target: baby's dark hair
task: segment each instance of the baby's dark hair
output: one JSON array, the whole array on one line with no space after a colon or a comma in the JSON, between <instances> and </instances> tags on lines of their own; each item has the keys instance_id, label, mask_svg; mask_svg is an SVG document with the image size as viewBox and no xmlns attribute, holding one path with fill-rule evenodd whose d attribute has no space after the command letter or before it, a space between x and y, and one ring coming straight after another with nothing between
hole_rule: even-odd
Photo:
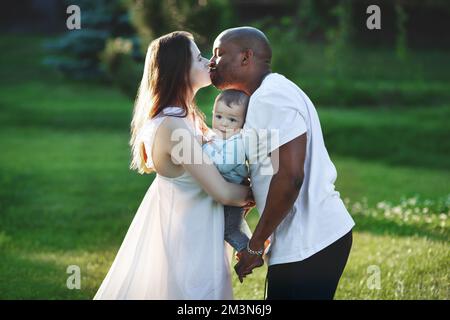
<instances>
[{"instance_id":1,"label":"baby's dark hair","mask_svg":"<svg viewBox=\"0 0 450 320\"><path fill-rule=\"evenodd\" d=\"M215 104L216 104L220 101L224 103L226 105L231 108L231 104L235 104L241 106L242 106L246 109L247 109L250 97L245 94L244 92L237 90L231 89L230 89L222 91L215 99Z\"/></svg>"}]
</instances>

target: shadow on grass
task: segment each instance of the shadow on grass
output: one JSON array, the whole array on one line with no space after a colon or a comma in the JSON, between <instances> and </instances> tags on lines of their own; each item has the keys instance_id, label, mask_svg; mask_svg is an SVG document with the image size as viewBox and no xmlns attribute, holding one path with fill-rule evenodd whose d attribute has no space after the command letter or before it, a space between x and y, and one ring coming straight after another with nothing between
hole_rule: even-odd
<instances>
[{"instance_id":1,"label":"shadow on grass","mask_svg":"<svg viewBox=\"0 0 450 320\"><path fill-rule=\"evenodd\" d=\"M450 169L450 162L445 160L450 151L450 131L448 127L444 127L439 124L427 127L412 123L407 125L400 126L393 121L388 124L372 125L360 124L356 118L354 123L340 125L329 120L323 124L324 138L328 149L330 153L342 156L350 157L366 161L375 161L391 165L396 165L429 169ZM372 117L368 113L367 118ZM376 116L375 112L372 116Z\"/></svg>"},{"instance_id":2,"label":"shadow on grass","mask_svg":"<svg viewBox=\"0 0 450 320\"><path fill-rule=\"evenodd\" d=\"M28 107L27 108L16 106L13 108L7 108L0 104L0 108L4 109L3 122L0 117L0 122L3 127L24 128L30 128L52 130L63 132L105 131L123 133L128 133L131 119L131 109L127 110L110 110L106 115L104 111L94 109L87 112L83 111L64 110L56 111L51 111L35 110Z\"/></svg>"},{"instance_id":3,"label":"shadow on grass","mask_svg":"<svg viewBox=\"0 0 450 320\"><path fill-rule=\"evenodd\" d=\"M44 261L27 257L27 255L7 253L3 252L0 261L0 272L2 275L2 280L0 283L0 299L88 299L92 293L88 292L88 288L84 289L82 286L80 290L72 290L68 289L66 284L67 278L71 275L66 272L67 268L52 261ZM83 283L83 273L81 279ZM83 266L79 266L84 270Z\"/></svg>"},{"instance_id":4,"label":"shadow on grass","mask_svg":"<svg viewBox=\"0 0 450 320\"><path fill-rule=\"evenodd\" d=\"M2 188L0 195L0 232L3 231L13 239L15 247L29 251L52 251L83 250L94 252L100 249L105 250L118 249L145 193L150 182L139 179L131 179L121 176L113 177L102 175L103 179L91 174L89 169L85 173L76 170L66 177L60 178L44 175L36 171L21 173L14 172L8 173L0 171L0 184ZM119 187L126 184L126 188Z\"/></svg>"}]
</instances>

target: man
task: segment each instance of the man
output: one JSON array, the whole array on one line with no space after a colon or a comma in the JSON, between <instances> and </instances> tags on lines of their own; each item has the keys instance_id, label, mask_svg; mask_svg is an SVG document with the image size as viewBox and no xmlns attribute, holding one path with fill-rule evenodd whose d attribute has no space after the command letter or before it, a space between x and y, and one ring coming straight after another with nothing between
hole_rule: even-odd
<instances>
[{"instance_id":1,"label":"man","mask_svg":"<svg viewBox=\"0 0 450 320\"><path fill-rule=\"evenodd\" d=\"M265 239L272 238L268 254L267 299L332 299L345 266L351 249L353 221L334 187L336 170L326 150L317 113L312 103L303 91L282 75L271 72L271 47L266 37L260 30L250 27L240 27L226 30L216 38L210 63L210 74L212 82L219 90L232 89L240 90L251 96L244 127L244 133L267 129L277 133L277 139L273 140L261 159L256 163L250 163L252 187L258 209L261 216L246 250L241 256L235 268L241 282L258 264L258 258L263 252ZM272 163L272 174L267 174L266 159ZM261 151L249 150L248 158L253 157L252 153ZM295 65L295 56L291 62Z\"/></svg>"}]
</instances>

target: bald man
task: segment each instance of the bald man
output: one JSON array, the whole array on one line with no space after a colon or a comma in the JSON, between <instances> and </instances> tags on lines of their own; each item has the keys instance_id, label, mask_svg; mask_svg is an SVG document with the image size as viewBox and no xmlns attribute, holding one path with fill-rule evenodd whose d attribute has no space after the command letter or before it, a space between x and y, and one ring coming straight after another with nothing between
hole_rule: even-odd
<instances>
[{"instance_id":1,"label":"bald man","mask_svg":"<svg viewBox=\"0 0 450 320\"><path fill-rule=\"evenodd\" d=\"M339 281L351 250L353 221L334 186L336 170L326 150L316 109L305 93L295 84L280 74L271 72L272 51L268 39L260 30L250 27L240 27L223 31L215 40L210 65L210 76L213 84L220 90L233 89L245 92L250 98L243 134L264 132L269 135L261 135L259 141L270 140L262 150L258 141L257 147L248 147L247 158L259 160L249 161L253 192L260 217L254 233L235 268L241 282L258 264L258 257L263 254L265 241L270 238L271 244L266 254L268 266L267 283L267 299L333 299ZM267 171L267 162L272 167ZM255 159L255 153L261 157ZM296 58L292 57L293 66Z\"/></svg>"}]
</instances>

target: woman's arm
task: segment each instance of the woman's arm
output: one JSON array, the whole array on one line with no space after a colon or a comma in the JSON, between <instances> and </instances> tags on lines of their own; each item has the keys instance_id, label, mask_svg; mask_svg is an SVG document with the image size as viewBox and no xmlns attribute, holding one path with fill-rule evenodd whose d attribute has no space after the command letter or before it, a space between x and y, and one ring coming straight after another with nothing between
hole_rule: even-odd
<instances>
[{"instance_id":1,"label":"woman's arm","mask_svg":"<svg viewBox=\"0 0 450 320\"><path fill-rule=\"evenodd\" d=\"M194 177L204 190L216 201L225 205L237 206L241 207L246 205L253 200L250 187L231 183L226 181L219 172L206 153L204 153L201 145L192 132L183 118L171 117L165 121L165 127L169 129L170 134L167 138L171 147L167 150L171 156L172 161L176 164L179 164Z\"/></svg>"}]
</instances>

